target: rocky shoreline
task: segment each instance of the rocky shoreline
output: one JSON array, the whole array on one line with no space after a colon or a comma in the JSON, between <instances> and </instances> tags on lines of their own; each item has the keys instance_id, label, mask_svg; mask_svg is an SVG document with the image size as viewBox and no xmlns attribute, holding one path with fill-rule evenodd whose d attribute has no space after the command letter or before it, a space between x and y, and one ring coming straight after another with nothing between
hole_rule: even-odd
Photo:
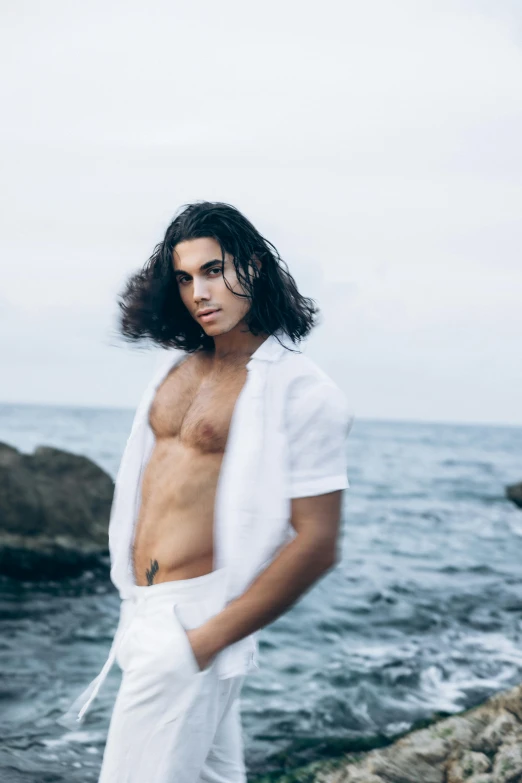
<instances>
[{"instance_id":1,"label":"rocky shoreline","mask_svg":"<svg viewBox=\"0 0 522 783\"><path fill-rule=\"evenodd\" d=\"M522 783L522 684L493 696L481 705L436 722L426 728L412 731L386 747L362 753L347 754L330 762L318 762L290 773L257 778L251 783Z\"/></svg>"}]
</instances>

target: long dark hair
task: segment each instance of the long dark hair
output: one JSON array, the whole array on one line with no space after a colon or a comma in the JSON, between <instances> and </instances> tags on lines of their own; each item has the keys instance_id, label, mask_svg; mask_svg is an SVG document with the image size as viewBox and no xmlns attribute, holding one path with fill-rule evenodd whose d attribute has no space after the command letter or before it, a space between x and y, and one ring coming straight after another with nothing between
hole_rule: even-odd
<instances>
[{"instance_id":1,"label":"long dark hair","mask_svg":"<svg viewBox=\"0 0 522 783\"><path fill-rule=\"evenodd\" d=\"M245 317L245 322L252 334L272 334L281 329L295 342L307 335L316 323L319 312L313 299L302 296L297 289L296 283L274 245L264 238L244 215L231 205L219 202L199 201L182 206L167 229L163 241L158 244L143 268L128 279L118 301L120 310L119 329L126 340L133 341L148 339L165 347L175 347L190 352L200 349L212 350L214 341L192 317L182 301L174 274L172 255L173 249L179 242L199 238L214 238L221 247L223 264L225 251L231 255L239 282L247 293L235 295L250 297L252 305ZM260 268L251 262L254 256L261 262Z\"/></svg>"}]
</instances>

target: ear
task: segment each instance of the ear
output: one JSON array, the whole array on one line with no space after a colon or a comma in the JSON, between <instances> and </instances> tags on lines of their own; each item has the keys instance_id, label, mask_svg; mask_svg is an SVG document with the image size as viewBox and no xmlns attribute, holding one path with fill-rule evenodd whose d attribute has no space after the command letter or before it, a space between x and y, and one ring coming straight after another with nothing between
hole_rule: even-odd
<instances>
[{"instance_id":1,"label":"ear","mask_svg":"<svg viewBox=\"0 0 522 783\"><path fill-rule=\"evenodd\" d=\"M260 271L262 264L258 257L254 254L251 258L250 264L257 266L258 275Z\"/></svg>"}]
</instances>

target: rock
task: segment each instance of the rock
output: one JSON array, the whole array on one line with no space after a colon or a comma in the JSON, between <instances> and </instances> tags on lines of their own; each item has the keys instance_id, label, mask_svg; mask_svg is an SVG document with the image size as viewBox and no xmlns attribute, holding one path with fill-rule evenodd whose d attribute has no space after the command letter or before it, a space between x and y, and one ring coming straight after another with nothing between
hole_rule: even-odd
<instances>
[{"instance_id":1,"label":"rock","mask_svg":"<svg viewBox=\"0 0 522 783\"><path fill-rule=\"evenodd\" d=\"M374 774L381 777L387 783L428 783L445 783L444 772L441 762L443 759L432 760L425 758L413 748L400 748L392 746L393 750L389 752L383 749L368 760L368 770Z\"/></svg>"},{"instance_id":2,"label":"rock","mask_svg":"<svg viewBox=\"0 0 522 783\"><path fill-rule=\"evenodd\" d=\"M505 737L503 741L503 747L508 745L517 744L522 748L522 726L518 726L517 728L509 732Z\"/></svg>"},{"instance_id":3,"label":"rock","mask_svg":"<svg viewBox=\"0 0 522 783\"><path fill-rule=\"evenodd\" d=\"M487 752L496 752L500 746L510 734L514 733L521 728L520 724L512 713L502 709L498 715L476 738L472 744L473 749L481 749Z\"/></svg>"},{"instance_id":4,"label":"rock","mask_svg":"<svg viewBox=\"0 0 522 783\"><path fill-rule=\"evenodd\" d=\"M88 458L54 448L39 446L32 455L22 453L12 446L0 442L0 573L22 579L59 578L78 573L86 567L100 562L100 556L108 555L108 524L114 488L114 484L110 476Z\"/></svg>"},{"instance_id":5,"label":"rock","mask_svg":"<svg viewBox=\"0 0 522 783\"><path fill-rule=\"evenodd\" d=\"M501 747L495 757L493 772L494 779L500 783L519 783L522 779L522 747L518 744L511 744Z\"/></svg>"},{"instance_id":6,"label":"rock","mask_svg":"<svg viewBox=\"0 0 522 783\"><path fill-rule=\"evenodd\" d=\"M348 776L340 777L336 783L383 783L382 778L375 775L365 770L355 770L350 772Z\"/></svg>"},{"instance_id":7,"label":"rock","mask_svg":"<svg viewBox=\"0 0 522 783\"><path fill-rule=\"evenodd\" d=\"M518 507L522 508L522 482L515 484L506 486L505 490L507 498L517 505Z\"/></svg>"},{"instance_id":8,"label":"rock","mask_svg":"<svg viewBox=\"0 0 522 783\"><path fill-rule=\"evenodd\" d=\"M436 724L431 729L432 733L443 740L448 751L451 750L470 746L477 731L483 728L483 723L463 716L452 716Z\"/></svg>"},{"instance_id":9,"label":"rock","mask_svg":"<svg viewBox=\"0 0 522 783\"><path fill-rule=\"evenodd\" d=\"M464 751L458 759L448 763L446 783L460 783L480 774L488 772L491 768L491 761L485 754L471 751Z\"/></svg>"},{"instance_id":10,"label":"rock","mask_svg":"<svg viewBox=\"0 0 522 783\"><path fill-rule=\"evenodd\" d=\"M491 703L498 709L503 709L511 713L520 722L522 722L522 686L518 686L506 692L503 692L492 697Z\"/></svg>"},{"instance_id":11,"label":"rock","mask_svg":"<svg viewBox=\"0 0 522 783\"><path fill-rule=\"evenodd\" d=\"M446 782L445 763L452 752L470 743L476 730L475 724L465 718L456 719L452 717L440 722L429 728L416 731L398 740L395 744L368 757L367 766L370 771L393 783L441 783Z\"/></svg>"}]
</instances>

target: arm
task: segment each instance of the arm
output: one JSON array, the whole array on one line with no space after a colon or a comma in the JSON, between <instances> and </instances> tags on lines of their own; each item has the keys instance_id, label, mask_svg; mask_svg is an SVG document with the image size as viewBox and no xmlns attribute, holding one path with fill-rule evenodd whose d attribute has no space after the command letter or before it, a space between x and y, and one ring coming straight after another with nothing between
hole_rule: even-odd
<instances>
[{"instance_id":1,"label":"arm","mask_svg":"<svg viewBox=\"0 0 522 783\"><path fill-rule=\"evenodd\" d=\"M219 651L270 623L285 612L326 572L337 562L337 544L340 521L342 491L338 490L317 496L293 498L291 509L291 523L297 533L293 540L286 544L263 572L257 577L243 594L230 603L219 613L198 628L186 631L201 669L205 668Z\"/></svg>"}]
</instances>

